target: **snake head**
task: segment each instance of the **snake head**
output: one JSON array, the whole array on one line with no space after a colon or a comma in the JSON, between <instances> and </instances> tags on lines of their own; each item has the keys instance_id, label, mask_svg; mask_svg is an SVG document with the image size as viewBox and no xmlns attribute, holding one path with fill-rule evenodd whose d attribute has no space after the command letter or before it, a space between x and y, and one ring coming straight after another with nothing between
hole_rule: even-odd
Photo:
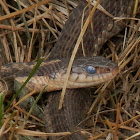
<instances>
[{"instance_id":1,"label":"snake head","mask_svg":"<svg viewBox=\"0 0 140 140\"><path fill-rule=\"evenodd\" d=\"M98 56L94 57L96 56L89 58L90 57L80 58L76 59L72 67L71 74L69 78L69 82L68 82L70 87L75 86L75 88L82 87L88 87L93 86L104 83L114 78L117 74L119 70L118 65L113 62L103 57Z\"/></svg>"}]
</instances>

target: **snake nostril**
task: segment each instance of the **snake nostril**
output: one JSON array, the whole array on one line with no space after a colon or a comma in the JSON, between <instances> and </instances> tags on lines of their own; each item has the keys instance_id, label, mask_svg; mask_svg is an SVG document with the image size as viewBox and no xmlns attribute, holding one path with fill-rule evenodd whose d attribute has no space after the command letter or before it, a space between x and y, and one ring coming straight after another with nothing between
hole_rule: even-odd
<instances>
[{"instance_id":1,"label":"snake nostril","mask_svg":"<svg viewBox=\"0 0 140 140\"><path fill-rule=\"evenodd\" d=\"M111 72L113 70L110 68L106 68L106 72Z\"/></svg>"},{"instance_id":2,"label":"snake nostril","mask_svg":"<svg viewBox=\"0 0 140 140\"><path fill-rule=\"evenodd\" d=\"M112 68L104 67L100 67L102 68L98 68L97 71L98 74L109 73L111 73L113 69Z\"/></svg>"}]
</instances>

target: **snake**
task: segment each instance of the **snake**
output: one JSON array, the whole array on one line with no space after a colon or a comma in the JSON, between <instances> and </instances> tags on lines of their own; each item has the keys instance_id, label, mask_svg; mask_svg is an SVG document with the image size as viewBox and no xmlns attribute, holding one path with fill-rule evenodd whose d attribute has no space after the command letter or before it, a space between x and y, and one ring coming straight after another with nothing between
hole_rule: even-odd
<instances>
[{"instance_id":1,"label":"snake","mask_svg":"<svg viewBox=\"0 0 140 140\"><path fill-rule=\"evenodd\" d=\"M132 13L132 9L134 2L133 0L102 0L100 4L101 10L98 6L87 29L83 37L82 43L80 45L74 61L68 81L66 93L62 109L58 110L58 105L61 92L60 92L66 79L66 75L67 69L71 55L79 35L81 31L81 29L87 18L93 5L84 0L81 0L78 5L72 12L64 26L60 36L53 49L52 50L48 60L43 62L33 76L25 86L29 92L34 90L38 93L46 86L44 92L49 93L48 102L44 110L44 115L43 119L45 123L46 127L46 131L51 133L66 132L68 131L73 133L71 135L61 138L64 140L86 140L87 136L82 134L80 131L75 131L80 128L84 128L84 124L77 125L86 118L88 109L92 102L90 96L88 87L91 87L108 81L112 79L117 75L118 71L118 66L114 63L112 61L108 60L101 56L97 56L102 48L103 44L113 36L121 31L125 27L128 20L125 19L125 17L129 17ZM32 70L36 63L34 62L24 62L22 63L14 63L3 65L1 68L1 74L0 72L1 79L7 83L8 87L7 93L15 89L13 84L15 80L22 84L23 84ZM48 139L54 140L58 139L58 137L51 137ZM121 17L121 20L114 20L114 17ZM4 90L3 87L4 87L2 81L1 84L0 90ZM86 56L83 58L83 51Z\"/></svg>"},{"instance_id":2,"label":"snake","mask_svg":"<svg viewBox=\"0 0 140 140\"><path fill-rule=\"evenodd\" d=\"M103 57L97 57L93 56L95 57L83 57L75 59L74 63L72 67L71 73L68 81L67 88L71 89L72 88L77 88L90 87L104 82L110 80L115 77L118 71L118 66L114 63L109 60L108 60ZM63 88L64 83L66 79L66 75L67 69L69 62L69 58L65 59L60 59L48 61L44 61L37 70L36 72L31 78L26 85L25 88L30 92L34 90L37 93L41 91L45 86L47 86L44 90L44 92L49 92L53 91L60 90ZM14 90L14 86L8 83L10 80L10 83L14 83L15 80L21 84L23 84L24 83L31 72L36 63L34 62L27 63L23 62L24 63L14 63L3 65L1 68L1 78L7 83L9 91L7 91L7 93ZM1 82L1 88L4 87Z\"/></svg>"}]
</instances>

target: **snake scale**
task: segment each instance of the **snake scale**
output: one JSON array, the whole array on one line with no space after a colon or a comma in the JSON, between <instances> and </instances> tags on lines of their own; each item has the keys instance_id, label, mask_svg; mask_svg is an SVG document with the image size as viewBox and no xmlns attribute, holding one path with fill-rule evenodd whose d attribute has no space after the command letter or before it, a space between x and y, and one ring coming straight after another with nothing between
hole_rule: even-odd
<instances>
[{"instance_id":1,"label":"snake scale","mask_svg":"<svg viewBox=\"0 0 140 140\"><path fill-rule=\"evenodd\" d=\"M113 20L113 17L129 17L132 12L133 0L114 0L110 1L106 0L102 0L100 4L107 12L111 14L110 16L97 9L93 17L92 16L92 21L85 33L83 38L83 42L81 43L77 53L75 62L72 68L71 77L69 77L69 81L68 88L75 86L74 88L83 87L87 87L91 86L96 85L95 81L96 82L99 78L99 82L97 84L107 81L113 78L117 74L118 70L117 66L109 60L106 60L102 57L91 57L91 56L99 54L101 48L104 43L113 36L122 30L125 26L127 21L125 20L117 21ZM59 38L51 52L49 59L51 61L43 62L43 63L38 70L28 83L26 87L29 91L36 90L38 93L44 86L44 82L51 83L45 91L49 92L62 89L63 84L65 80L65 76L69 60L68 58L71 56L74 47L81 30L82 25L84 24L89 14L89 7L92 8L92 5L88 6L88 3L83 0L78 3L77 9L75 8L64 26L64 27ZM47 132L63 132L67 131L74 132L72 135L61 138L64 140L83 140L87 139L87 136L82 134L78 131L79 132L75 132L80 128L84 128L84 124L77 125L85 119L88 109L92 102L90 96L88 93L88 89L68 89L65 96L62 110L58 110L58 106L60 95L60 91L53 92L49 96L48 103L45 108L43 120L45 121ZM9 78L15 80L15 79L21 83L23 83L29 74L35 63L17 63L9 65L11 64L6 65L1 68L1 77L6 80ZM85 83L90 79L97 79L90 85L85 86L81 84L81 80L86 78ZM90 71L86 70L86 66L91 66L95 69L94 73ZM87 58L78 58L83 56L83 50ZM104 79L102 82L100 77L99 76L103 74ZM51 137L49 139L55 140L59 137ZM111 73L108 77L106 73ZM78 75L75 79L75 76L78 72ZM95 77L93 76L91 75L96 73ZM79 80L77 85L75 81ZM82 50L82 44L84 48ZM58 85L56 83L62 83ZM59 52L57 51L59 47ZM85 77L85 73L87 74Z\"/></svg>"}]
</instances>

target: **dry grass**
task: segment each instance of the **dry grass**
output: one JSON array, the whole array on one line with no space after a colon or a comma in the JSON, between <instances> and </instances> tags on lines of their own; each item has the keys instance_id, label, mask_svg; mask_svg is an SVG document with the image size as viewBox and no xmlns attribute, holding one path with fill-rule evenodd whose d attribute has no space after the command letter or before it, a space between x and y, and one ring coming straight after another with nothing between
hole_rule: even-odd
<instances>
[{"instance_id":1,"label":"dry grass","mask_svg":"<svg viewBox=\"0 0 140 140\"><path fill-rule=\"evenodd\" d=\"M98 88L95 94L96 98L93 103L90 109L88 114L92 121L89 131L83 131L83 133L87 133L91 136L89 140L98 139L108 139L112 137L117 140L118 139L129 139L133 140L140 139L140 38L139 34L140 30L139 28L140 24L138 9L137 0L135 0L136 2L134 10L134 16L129 24L127 29L125 29L123 33L117 35L117 42L116 38L108 41L107 43L108 47L106 47L102 50L104 56L112 59L117 62L120 68L120 71L117 77L111 82L107 83L103 85ZM0 51L2 63L31 61L35 61L42 56L47 58L50 50L57 40L62 28L70 13L73 8L77 6L76 1L70 0L66 2L62 0L56 0L47 4L49 0L42 0L42 2L35 1L31 0L13 1L9 2L9 1L2 0L0 3L0 38L1 46ZM48 134L43 132L44 129L43 122L39 119L32 115L30 117L27 121L25 126L23 130L23 123L28 113L17 105L13 109L9 111L5 110L3 118L3 123L0 130L0 136L7 135L10 139L19 138L20 134L24 135L35 136L39 136L43 139L49 135L69 135L69 132L57 134ZM4 103L7 103L9 99L5 99ZM14 100L13 105L19 101ZM31 95L34 93L30 93Z\"/></svg>"}]
</instances>

